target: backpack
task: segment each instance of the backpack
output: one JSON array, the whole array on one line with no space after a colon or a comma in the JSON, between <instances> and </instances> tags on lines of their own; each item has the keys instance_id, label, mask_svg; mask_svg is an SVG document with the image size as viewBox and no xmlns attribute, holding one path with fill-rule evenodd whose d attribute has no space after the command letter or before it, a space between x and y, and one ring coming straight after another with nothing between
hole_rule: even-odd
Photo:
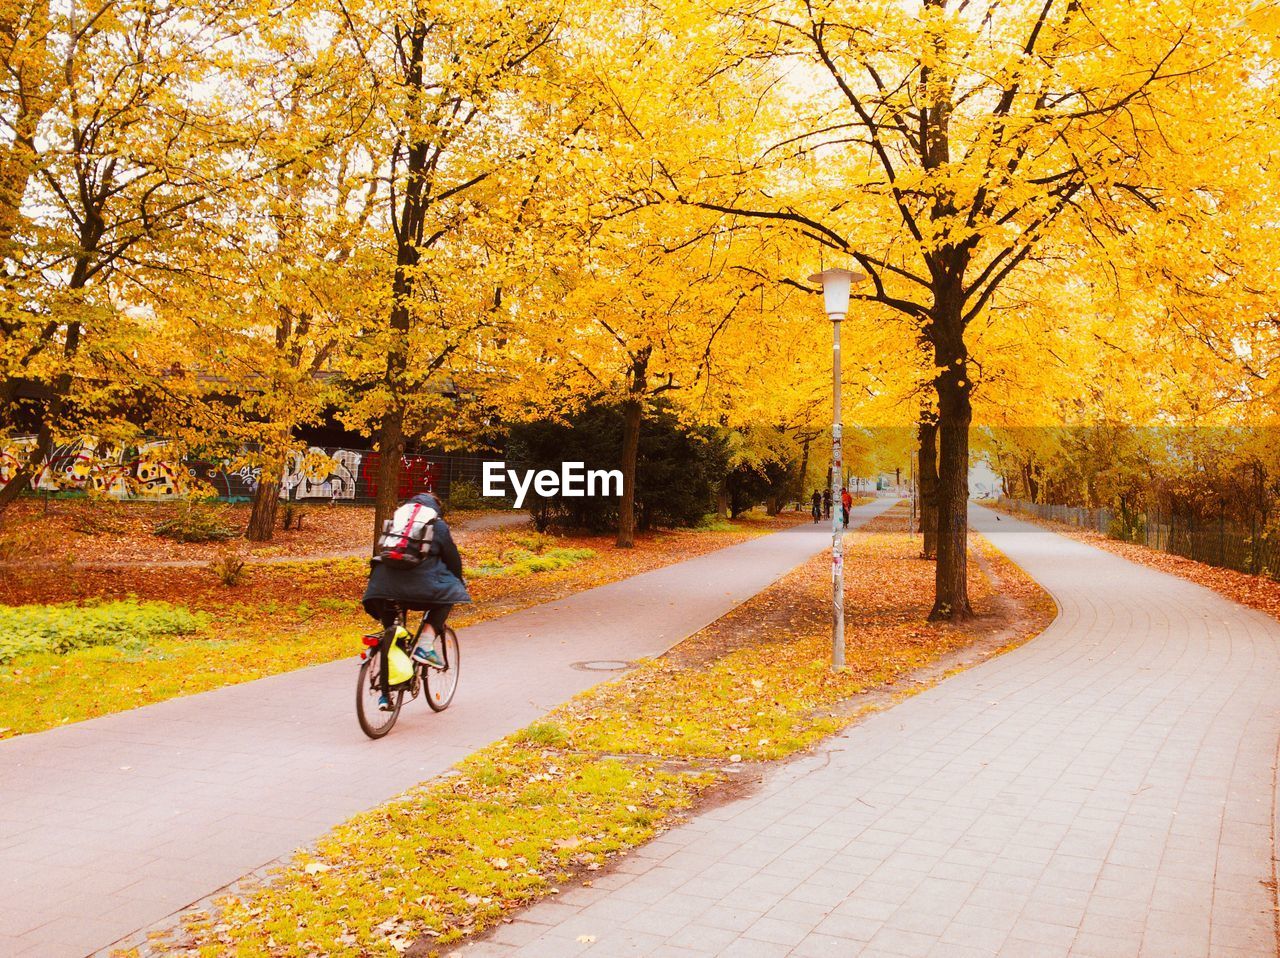
<instances>
[{"instance_id":1,"label":"backpack","mask_svg":"<svg viewBox=\"0 0 1280 958\"><path fill-rule=\"evenodd\" d=\"M434 535L434 521L438 516L436 510L424 504L411 501L399 507L391 519L383 521L383 530L378 543L377 559L388 566L402 568L411 568L420 564L427 556L429 547Z\"/></svg>"}]
</instances>

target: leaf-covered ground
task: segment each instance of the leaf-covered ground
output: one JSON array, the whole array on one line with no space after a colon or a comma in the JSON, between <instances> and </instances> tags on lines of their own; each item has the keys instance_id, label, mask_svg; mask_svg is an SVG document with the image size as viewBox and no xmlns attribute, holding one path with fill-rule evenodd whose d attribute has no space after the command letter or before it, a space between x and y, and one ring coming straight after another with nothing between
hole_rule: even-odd
<instances>
[{"instance_id":1,"label":"leaf-covered ground","mask_svg":"<svg viewBox=\"0 0 1280 958\"><path fill-rule=\"evenodd\" d=\"M208 624L193 636L151 636L145 641L20 656L0 666L0 739L334 660L353 654L359 633L371 623L357 605L367 577L367 562L357 558L251 566L239 586L225 587L210 570L202 568L7 570L0 572L0 601L15 609L62 602L135 600L168 602L203 615ZM604 536L545 536L526 530L491 529L458 534L475 604L458 608L450 621L458 628L689 558L785 527L794 519L751 516L710 529L672 531L640 536L634 549L618 549Z\"/></svg>"},{"instance_id":2,"label":"leaf-covered ground","mask_svg":"<svg viewBox=\"0 0 1280 958\"><path fill-rule=\"evenodd\" d=\"M1214 591L1233 601L1280 619L1280 582L1265 575L1254 575L1211 565L1134 543L1113 539L1101 533L1060 522L1039 519L1017 512L1017 518L1050 528L1055 532L1105 550L1129 560L1189 580Z\"/></svg>"},{"instance_id":3,"label":"leaf-covered ground","mask_svg":"<svg viewBox=\"0 0 1280 958\"><path fill-rule=\"evenodd\" d=\"M1053 618L1053 604L1033 582L984 542L974 541L971 588L979 618L963 626L927 624L934 566L918 558L919 540L903 532L900 516L891 515L850 536L846 606L849 610L848 671L833 676L829 665L829 558L820 555L654 663L584 693L540 722L472 756L451 776L417 787L385 805L355 817L276 872L269 884L250 883L211 910L192 913L183 929L158 937L142 950L149 954L268 956L429 954L495 925L528 903L556 892L568 881L590 881L593 873L679 819L682 811L726 788L743 761L781 759L811 745L866 713L875 690L907 695L944 675L962 649L971 662L1031 637Z\"/></svg>"},{"instance_id":4,"label":"leaf-covered ground","mask_svg":"<svg viewBox=\"0 0 1280 958\"><path fill-rule=\"evenodd\" d=\"M104 563L207 562L225 551L260 558L325 556L368 548L373 521L373 506L323 503L296 506L303 518L302 529L277 529L270 543L254 543L238 538L229 542L183 543L155 535L156 527L177 515L184 505L176 501L122 501L79 498L50 500L22 499L10 506L0 538L0 560ZM242 530L248 523L250 506L245 503L211 505L207 508L236 530ZM498 513L449 512L449 521L462 529L479 517Z\"/></svg>"}]
</instances>

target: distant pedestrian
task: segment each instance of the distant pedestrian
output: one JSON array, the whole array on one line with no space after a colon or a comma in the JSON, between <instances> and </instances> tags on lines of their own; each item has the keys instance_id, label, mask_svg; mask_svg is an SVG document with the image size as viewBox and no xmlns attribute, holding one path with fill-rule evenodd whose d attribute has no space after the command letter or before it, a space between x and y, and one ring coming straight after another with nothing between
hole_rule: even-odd
<instances>
[{"instance_id":1,"label":"distant pedestrian","mask_svg":"<svg viewBox=\"0 0 1280 958\"><path fill-rule=\"evenodd\" d=\"M812 507L811 512L814 524L819 522L821 517L822 503L822 494L816 489L812 495Z\"/></svg>"},{"instance_id":2,"label":"distant pedestrian","mask_svg":"<svg viewBox=\"0 0 1280 958\"><path fill-rule=\"evenodd\" d=\"M841 496L841 500L843 527L847 530L849 523L849 518L852 505L852 497L847 487L842 489Z\"/></svg>"},{"instance_id":3,"label":"distant pedestrian","mask_svg":"<svg viewBox=\"0 0 1280 958\"><path fill-rule=\"evenodd\" d=\"M830 489L823 490L822 496L823 518L827 519L831 518L832 500L832 495Z\"/></svg>"}]
</instances>

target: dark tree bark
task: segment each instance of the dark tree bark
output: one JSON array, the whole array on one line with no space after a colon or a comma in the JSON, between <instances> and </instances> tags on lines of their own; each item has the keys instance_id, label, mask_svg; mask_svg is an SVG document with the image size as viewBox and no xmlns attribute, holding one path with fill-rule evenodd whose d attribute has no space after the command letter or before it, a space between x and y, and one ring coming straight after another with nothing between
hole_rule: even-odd
<instances>
[{"instance_id":1,"label":"dark tree bark","mask_svg":"<svg viewBox=\"0 0 1280 958\"><path fill-rule=\"evenodd\" d=\"M728 519L730 512L728 478L725 476L721 478L717 488L717 517L721 519Z\"/></svg>"},{"instance_id":2,"label":"dark tree bark","mask_svg":"<svg viewBox=\"0 0 1280 958\"><path fill-rule=\"evenodd\" d=\"M389 520L397 507L403 460L406 444L403 425L403 409L397 402L394 408L384 413L377 440L378 462L378 485L375 498L375 512L373 534L373 543L375 551L384 520Z\"/></svg>"},{"instance_id":3,"label":"dark tree bark","mask_svg":"<svg viewBox=\"0 0 1280 958\"><path fill-rule=\"evenodd\" d=\"M648 365L651 350L646 347L632 354L627 383L627 399L623 404L623 446L622 450L623 494L620 504L617 547L633 548L636 528L636 498L635 491L638 460L639 436L643 418L644 404L649 389Z\"/></svg>"},{"instance_id":4,"label":"dark tree bark","mask_svg":"<svg viewBox=\"0 0 1280 958\"><path fill-rule=\"evenodd\" d=\"M632 399L623 404L624 420L622 458L623 494L619 511L619 524L616 545L623 548L634 547L636 526L635 517L635 489L638 460L638 444L643 412L641 399Z\"/></svg>"},{"instance_id":5,"label":"dark tree bark","mask_svg":"<svg viewBox=\"0 0 1280 958\"><path fill-rule=\"evenodd\" d=\"M937 504L938 484L937 457L937 418L930 410L922 414L918 427L918 435L920 443L918 463L920 512L920 524L922 535L922 557L932 560L937 558L938 516Z\"/></svg>"},{"instance_id":6,"label":"dark tree bark","mask_svg":"<svg viewBox=\"0 0 1280 958\"><path fill-rule=\"evenodd\" d=\"M382 415L376 443L379 463L373 534L374 549L384 521L390 518L397 506L405 445L405 399L407 384L405 380L411 324L410 299L414 291L415 268L419 263L424 236L428 199L427 177L432 155L431 143L424 139L414 139L403 156L406 178L398 218L393 218L397 252L396 267L392 283L392 302L389 320L390 332L384 381L388 396L388 407ZM405 86L420 92L425 84L424 63L428 25L421 19L416 19L408 35L405 51Z\"/></svg>"},{"instance_id":7,"label":"dark tree bark","mask_svg":"<svg viewBox=\"0 0 1280 958\"><path fill-rule=\"evenodd\" d=\"M1027 498L1033 503L1039 501L1038 494L1039 490L1032 463L1028 460L1023 464L1022 471L1024 486L1024 492Z\"/></svg>"},{"instance_id":8,"label":"dark tree bark","mask_svg":"<svg viewBox=\"0 0 1280 958\"><path fill-rule=\"evenodd\" d=\"M969 451L969 428L972 416L970 395L972 389L967 370L967 350L964 342L959 300L951 298L944 289L934 326L935 364L939 372L935 380L939 403L938 539L935 601L929 620L961 620L973 615L967 592L967 518Z\"/></svg>"},{"instance_id":9,"label":"dark tree bark","mask_svg":"<svg viewBox=\"0 0 1280 958\"><path fill-rule=\"evenodd\" d=\"M799 505L803 510L806 491L805 485L810 454L810 446L811 440L807 437L803 440L802 447L802 457L799 471L799 475L796 481L796 498Z\"/></svg>"},{"instance_id":10,"label":"dark tree bark","mask_svg":"<svg viewBox=\"0 0 1280 958\"><path fill-rule=\"evenodd\" d=\"M257 542L267 542L272 540L278 513L281 484L279 480L267 480L264 475L254 492L250 518L244 535L247 540Z\"/></svg>"}]
</instances>

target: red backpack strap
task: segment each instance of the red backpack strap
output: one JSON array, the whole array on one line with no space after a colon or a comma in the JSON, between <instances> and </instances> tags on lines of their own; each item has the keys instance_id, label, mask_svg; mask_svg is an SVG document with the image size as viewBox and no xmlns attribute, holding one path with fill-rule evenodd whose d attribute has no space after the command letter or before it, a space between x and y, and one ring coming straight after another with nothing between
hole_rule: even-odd
<instances>
[{"instance_id":1,"label":"red backpack strap","mask_svg":"<svg viewBox=\"0 0 1280 958\"><path fill-rule=\"evenodd\" d=\"M402 531L398 542L391 546L390 550L392 554L401 554L408 548L410 540L410 534L419 511L424 507L419 503L415 503L413 511L410 515L409 520Z\"/></svg>"}]
</instances>

